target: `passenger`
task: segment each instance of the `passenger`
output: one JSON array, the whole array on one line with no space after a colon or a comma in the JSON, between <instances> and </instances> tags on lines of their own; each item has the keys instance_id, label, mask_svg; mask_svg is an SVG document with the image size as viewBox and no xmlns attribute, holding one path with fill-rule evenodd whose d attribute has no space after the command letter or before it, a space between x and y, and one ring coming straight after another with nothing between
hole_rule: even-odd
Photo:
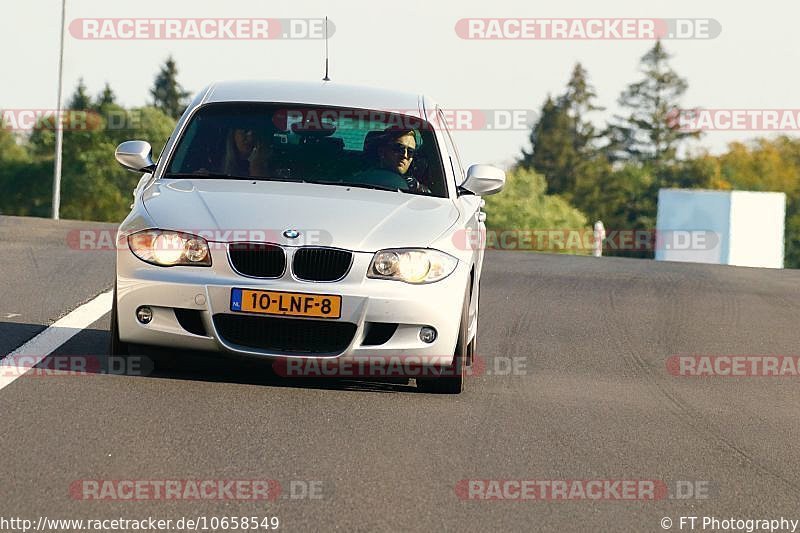
<instances>
[{"instance_id":1,"label":"passenger","mask_svg":"<svg viewBox=\"0 0 800 533\"><path fill-rule=\"evenodd\" d=\"M222 170L224 174L240 177L268 177L268 160L271 154L271 148L253 129L245 128L232 129L228 136Z\"/></svg>"}]
</instances>

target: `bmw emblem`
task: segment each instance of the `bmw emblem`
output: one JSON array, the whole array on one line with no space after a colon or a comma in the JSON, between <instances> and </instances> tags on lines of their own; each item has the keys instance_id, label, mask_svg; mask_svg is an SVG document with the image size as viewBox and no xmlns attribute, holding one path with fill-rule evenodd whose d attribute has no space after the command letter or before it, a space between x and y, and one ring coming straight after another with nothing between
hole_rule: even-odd
<instances>
[{"instance_id":1,"label":"bmw emblem","mask_svg":"<svg viewBox=\"0 0 800 533\"><path fill-rule=\"evenodd\" d=\"M288 229L283 232L283 234L286 238L293 239L294 239L300 236L300 232L294 229Z\"/></svg>"}]
</instances>

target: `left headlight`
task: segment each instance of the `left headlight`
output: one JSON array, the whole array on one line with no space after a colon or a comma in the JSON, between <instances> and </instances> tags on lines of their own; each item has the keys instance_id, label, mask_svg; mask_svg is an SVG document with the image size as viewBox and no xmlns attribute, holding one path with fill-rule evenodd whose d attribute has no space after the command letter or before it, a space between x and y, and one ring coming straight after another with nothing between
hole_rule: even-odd
<instances>
[{"instance_id":1,"label":"left headlight","mask_svg":"<svg viewBox=\"0 0 800 533\"><path fill-rule=\"evenodd\" d=\"M427 249L390 249L378 251L372 259L367 275L371 278L396 280L414 284L420 284L436 282L449 276L455 269L459 260L439 250Z\"/></svg>"},{"instance_id":2,"label":"left headlight","mask_svg":"<svg viewBox=\"0 0 800 533\"><path fill-rule=\"evenodd\" d=\"M129 247L133 254L143 261L160 266L211 266L211 257L207 241L199 236L171 231L155 230L145 230L128 236Z\"/></svg>"}]
</instances>

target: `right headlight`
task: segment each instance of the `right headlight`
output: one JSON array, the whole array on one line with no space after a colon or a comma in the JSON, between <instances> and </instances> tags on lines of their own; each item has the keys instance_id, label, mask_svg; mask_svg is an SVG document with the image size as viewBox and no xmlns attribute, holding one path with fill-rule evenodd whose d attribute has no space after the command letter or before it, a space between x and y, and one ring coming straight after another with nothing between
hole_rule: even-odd
<instances>
[{"instance_id":1,"label":"right headlight","mask_svg":"<svg viewBox=\"0 0 800 533\"><path fill-rule=\"evenodd\" d=\"M422 284L436 282L449 276L455 269L458 263L458 259L438 250L428 249L389 249L379 251L373 256L367 275L371 278L396 280L414 284Z\"/></svg>"},{"instance_id":2,"label":"right headlight","mask_svg":"<svg viewBox=\"0 0 800 533\"><path fill-rule=\"evenodd\" d=\"M143 231L129 235L128 240L129 247L132 253L141 260L155 265L168 267L181 265L186 266L211 266L211 257L207 241L203 237L177 232L154 229Z\"/></svg>"}]
</instances>

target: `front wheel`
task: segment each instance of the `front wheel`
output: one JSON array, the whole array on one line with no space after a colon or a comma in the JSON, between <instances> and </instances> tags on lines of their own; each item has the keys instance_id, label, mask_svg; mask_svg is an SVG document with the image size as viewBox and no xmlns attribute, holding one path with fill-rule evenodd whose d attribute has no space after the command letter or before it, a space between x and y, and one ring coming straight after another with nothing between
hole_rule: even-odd
<instances>
[{"instance_id":1,"label":"front wheel","mask_svg":"<svg viewBox=\"0 0 800 533\"><path fill-rule=\"evenodd\" d=\"M468 286L465 291L464 302L461 315L458 338L452 364L447 368L444 376L432 378L417 379L417 388L422 392L441 394L459 394L464 390L466 374L466 366L470 345L467 338L469 331L469 317L470 295Z\"/></svg>"}]
</instances>

